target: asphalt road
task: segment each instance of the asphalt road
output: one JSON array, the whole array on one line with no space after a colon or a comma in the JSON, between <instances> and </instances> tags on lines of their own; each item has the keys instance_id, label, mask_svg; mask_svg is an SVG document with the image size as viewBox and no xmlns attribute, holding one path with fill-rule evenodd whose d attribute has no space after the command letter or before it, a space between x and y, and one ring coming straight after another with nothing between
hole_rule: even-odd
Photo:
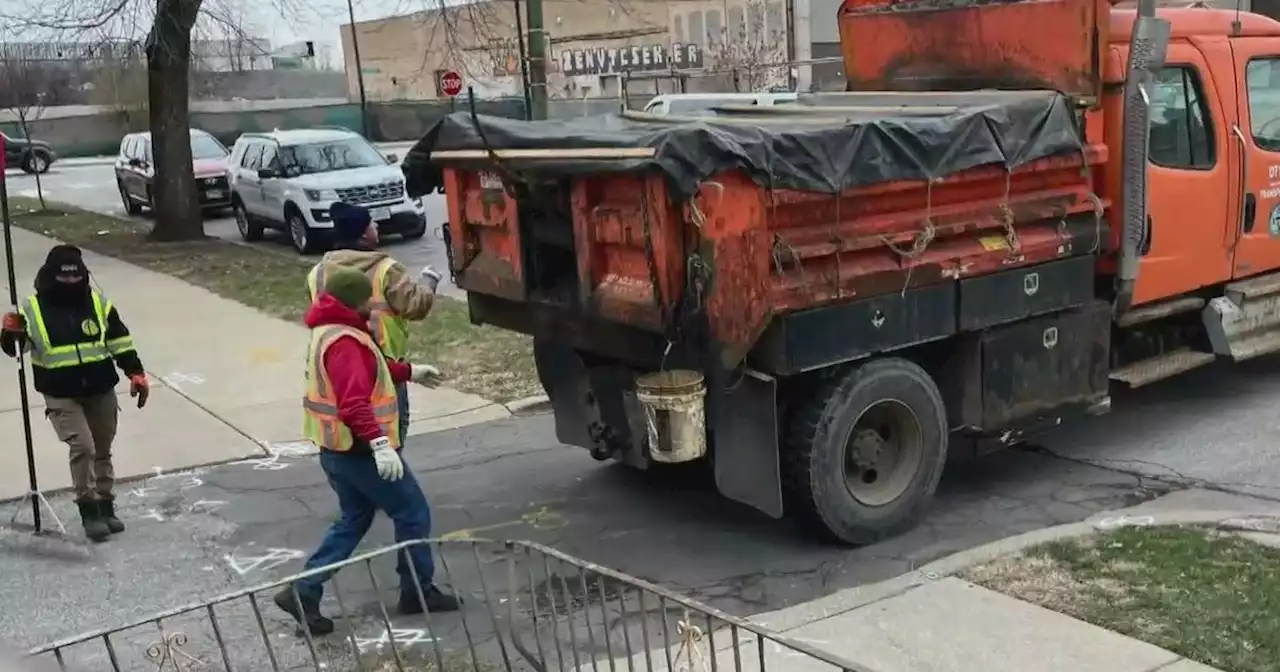
<instances>
[{"instance_id":1,"label":"asphalt road","mask_svg":"<svg viewBox=\"0 0 1280 672\"><path fill-rule=\"evenodd\" d=\"M56 164L41 179L46 199L64 202L84 209L127 218L116 186L113 166L100 164ZM417 241L405 241L391 235L384 243L384 249L414 273L429 264L444 272L448 267L443 244L439 237L439 225L447 219L444 195L434 194L424 199L428 221L428 234ZM227 213L216 213L205 222L206 234L243 244L233 218ZM17 170L8 170L6 174L10 191L15 195L34 198L37 194L35 178ZM264 241L253 245L282 254L296 254L286 234L268 231ZM451 283L446 273L439 290L446 295L463 296L463 292ZM405 150L403 145L395 145L384 149L402 154ZM145 211L142 217L150 217Z\"/></svg>"},{"instance_id":2,"label":"asphalt road","mask_svg":"<svg viewBox=\"0 0 1280 672\"><path fill-rule=\"evenodd\" d=\"M821 546L798 536L786 522L773 521L720 498L696 480L670 482L593 460L583 451L558 445L548 415L517 418L413 438L406 455L432 500L437 534L452 538L528 539L673 589L739 615L771 611L849 587L889 578L951 553L1025 531L1077 520L1195 486L1280 501L1280 452L1276 448L1280 360L1265 359L1244 367L1215 367L1116 398L1112 415L1073 423L1029 446L974 458L957 446L931 512L919 528L881 544L855 549ZM15 606L0 613L0 631L23 647L294 573L322 536L337 504L312 457L294 457L213 468L191 475L169 476L122 488L121 501L132 528L124 536L91 550L0 533L0 576L25 576L39 559L38 580L0 582L0 602ZM447 551L452 581L472 602L470 635L483 642L492 629L478 575L489 574L489 590L501 590L508 548L485 546L476 557L466 545ZM389 558L374 564L381 592L374 590L362 566L344 573L344 599L362 640L377 639L383 630L375 596L391 597L396 576ZM528 585L544 583L546 569L536 562L531 582L524 562L517 573L526 599L497 597L490 603L498 611L529 604ZM291 643L295 657L306 653L269 604L263 606L270 641ZM253 617L229 607L228 619L238 619L244 649L262 644ZM388 523L379 520L365 542L371 550L393 541ZM466 634L455 619L440 636L451 647L461 646ZM60 498L54 504L70 519L70 503ZM576 575L553 564L552 576ZM422 626L396 621L407 633Z\"/></svg>"}]
</instances>

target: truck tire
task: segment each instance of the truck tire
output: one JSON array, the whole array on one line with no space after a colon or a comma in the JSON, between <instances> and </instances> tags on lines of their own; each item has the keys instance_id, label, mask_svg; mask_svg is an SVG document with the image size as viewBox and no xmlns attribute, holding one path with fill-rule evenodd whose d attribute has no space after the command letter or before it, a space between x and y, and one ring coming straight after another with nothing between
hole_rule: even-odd
<instances>
[{"instance_id":1,"label":"truck tire","mask_svg":"<svg viewBox=\"0 0 1280 672\"><path fill-rule=\"evenodd\" d=\"M805 399L797 399L789 424L782 457L784 505L788 513L804 531L826 541L859 545L877 542L912 527L934 494L945 465L949 435L944 402L935 383L924 370L912 362L896 357L865 362L822 384Z\"/></svg>"}]
</instances>

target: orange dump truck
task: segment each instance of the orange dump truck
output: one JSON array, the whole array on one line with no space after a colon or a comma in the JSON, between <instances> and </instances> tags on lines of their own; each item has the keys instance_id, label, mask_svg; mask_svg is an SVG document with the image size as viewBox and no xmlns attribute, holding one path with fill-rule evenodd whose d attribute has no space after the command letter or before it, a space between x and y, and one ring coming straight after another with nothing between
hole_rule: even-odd
<instances>
[{"instance_id":1,"label":"orange dump truck","mask_svg":"<svg viewBox=\"0 0 1280 672\"><path fill-rule=\"evenodd\" d=\"M533 335L539 375L553 404L559 440L641 468L674 461L710 464L722 494L838 542L866 543L903 530L925 511L956 437L983 437L1005 445L1076 415L1108 411L1112 385L1138 386L1222 359L1239 361L1280 349L1280 25L1263 16L1212 9L1117 9L1102 0L847 0L838 13L849 91L801 97L797 107L717 110L711 118L686 119L628 114L568 121L524 122L457 113L439 122L408 156L404 169L413 195L444 189L448 202L453 273L468 295L472 320Z\"/></svg>"}]
</instances>

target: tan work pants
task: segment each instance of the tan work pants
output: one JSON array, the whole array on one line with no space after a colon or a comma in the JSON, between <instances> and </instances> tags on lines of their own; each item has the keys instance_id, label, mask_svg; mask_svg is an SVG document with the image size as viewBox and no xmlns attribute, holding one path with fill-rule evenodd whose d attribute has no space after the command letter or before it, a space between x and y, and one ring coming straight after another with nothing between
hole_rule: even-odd
<instances>
[{"instance_id":1,"label":"tan work pants","mask_svg":"<svg viewBox=\"0 0 1280 672\"><path fill-rule=\"evenodd\" d=\"M114 391L98 396L75 398L56 398L45 395L46 407L45 413L59 439L68 445L70 452L70 471L77 501L92 501L111 497L114 480L111 448L116 434L119 406Z\"/></svg>"}]
</instances>

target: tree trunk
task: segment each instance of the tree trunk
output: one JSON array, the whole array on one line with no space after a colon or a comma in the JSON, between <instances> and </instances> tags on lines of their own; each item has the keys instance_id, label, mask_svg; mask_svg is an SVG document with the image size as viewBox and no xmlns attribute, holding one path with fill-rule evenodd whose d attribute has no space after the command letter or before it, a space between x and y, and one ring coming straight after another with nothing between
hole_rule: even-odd
<instances>
[{"instance_id":1,"label":"tree trunk","mask_svg":"<svg viewBox=\"0 0 1280 672\"><path fill-rule=\"evenodd\" d=\"M189 79L191 55L191 33L200 10L201 0L158 0L156 16L146 43L149 111L154 175L152 194L155 219L151 239L163 241L193 240L205 237L196 183L193 177L193 162L190 144L189 109Z\"/></svg>"},{"instance_id":2,"label":"tree trunk","mask_svg":"<svg viewBox=\"0 0 1280 672\"><path fill-rule=\"evenodd\" d=\"M43 192L42 179L41 173L38 170L34 175L37 188L37 192L41 210L46 210L47 206ZM28 128L27 118L28 110L23 109L19 109L18 114L21 130L24 136L30 141L32 136Z\"/></svg>"}]
</instances>

